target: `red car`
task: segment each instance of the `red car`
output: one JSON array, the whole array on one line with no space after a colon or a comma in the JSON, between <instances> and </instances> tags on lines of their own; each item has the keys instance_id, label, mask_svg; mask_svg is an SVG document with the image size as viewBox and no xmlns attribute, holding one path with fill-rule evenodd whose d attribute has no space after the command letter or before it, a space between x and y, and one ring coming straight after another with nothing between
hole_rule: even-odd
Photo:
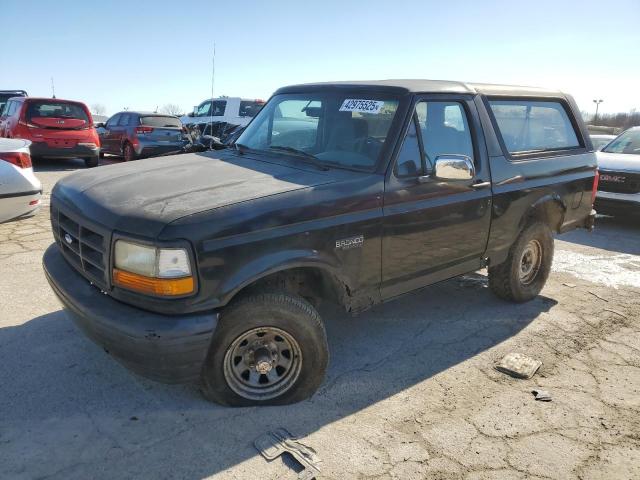
<instances>
[{"instance_id":1,"label":"red car","mask_svg":"<svg viewBox=\"0 0 640 480\"><path fill-rule=\"evenodd\" d=\"M0 137L27 139L32 142L30 149L32 158L83 158L87 167L93 167L98 165L100 148L100 141L90 112L86 105L80 102L51 98L13 97L8 100L0 115Z\"/></svg>"}]
</instances>

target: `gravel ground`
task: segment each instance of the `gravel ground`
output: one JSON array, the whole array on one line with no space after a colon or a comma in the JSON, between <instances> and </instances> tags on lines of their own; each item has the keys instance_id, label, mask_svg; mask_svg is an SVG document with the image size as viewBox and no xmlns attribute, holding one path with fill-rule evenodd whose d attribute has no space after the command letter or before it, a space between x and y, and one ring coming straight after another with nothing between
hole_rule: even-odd
<instances>
[{"instance_id":1,"label":"gravel ground","mask_svg":"<svg viewBox=\"0 0 640 480\"><path fill-rule=\"evenodd\" d=\"M513 479L536 478L569 479L640 479L640 225L601 218L593 235L577 230L557 240L554 272L540 297L522 306L505 303L491 295L483 272L451 280L381 306L354 318L332 308L323 308L331 349L331 364L326 382L312 399L289 407L230 409L207 403L193 386L164 386L131 374L81 335L62 312L41 271L41 254L51 240L47 206L34 218L0 225L0 444L0 478L65 478L205 478L278 479L297 478L289 460L266 463L251 446L255 437L283 425L317 451L322 461L322 479ZM517 380L493 370L494 363L511 350L539 358L544 364L531 380ZM46 190L81 163L49 162L38 169ZM553 396L553 402L535 402L531 390L545 389Z\"/></svg>"}]
</instances>

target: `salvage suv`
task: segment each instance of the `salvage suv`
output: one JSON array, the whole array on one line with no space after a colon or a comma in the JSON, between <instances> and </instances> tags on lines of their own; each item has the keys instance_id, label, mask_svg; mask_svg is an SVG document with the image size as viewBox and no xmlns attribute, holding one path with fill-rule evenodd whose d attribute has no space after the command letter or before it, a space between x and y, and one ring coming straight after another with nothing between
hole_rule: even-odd
<instances>
[{"instance_id":1,"label":"salvage suv","mask_svg":"<svg viewBox=\"0 0 640 480\"><path fill-rule=\"evenodd\" d=\"M233 406L293 403L311 395L322 382L328 362L327 337L316 305L327 299L353 313L443 280L488 266L489 286L502 299L523 303L537 296L550 274L555 233L593 226L597 160L574 99L560 92L540 89L437 81L411 80L294 85L277 91L230 149L146 160L72 174L58 182L51 195L51 220L55 240L42 259L49 283L78 327L128 368L143 375L165 382L196 381L208 399Z\"/></svg>"}]
</instances>

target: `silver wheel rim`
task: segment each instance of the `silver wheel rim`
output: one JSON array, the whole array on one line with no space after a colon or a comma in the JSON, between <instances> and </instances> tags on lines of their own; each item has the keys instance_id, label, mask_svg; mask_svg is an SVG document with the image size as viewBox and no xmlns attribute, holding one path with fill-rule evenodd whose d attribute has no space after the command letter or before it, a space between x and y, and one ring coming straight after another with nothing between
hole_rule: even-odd
<instances>
[{"instance_id":1,"label":"silver wheel rim","mask_svg":"<svg viewBox=\"0 0 640 480\"><path fill-rule=\"evenodd\" d=\"M528 285L534 281L540 269L542 261L542 248L540 243L536 240L530 240L525 247L520 260L519 273L520 280L523 285Z\"/></svg>"},{"instance_id":2,"label":"silver wheel rim","mask_svg":"<svg viewBox=\"0 0 640 480\"><path fill-rule=\"evenodd\" d=\"M233 391L242 397L251 400L266 400L280 396L290 389L299 377L302 364L302 356L300 348L296 340L286 332L276 327L259 327L248 331L237 337L226 351L224 359L224 374L226 382Z\"/></svg>"}]
</instances>

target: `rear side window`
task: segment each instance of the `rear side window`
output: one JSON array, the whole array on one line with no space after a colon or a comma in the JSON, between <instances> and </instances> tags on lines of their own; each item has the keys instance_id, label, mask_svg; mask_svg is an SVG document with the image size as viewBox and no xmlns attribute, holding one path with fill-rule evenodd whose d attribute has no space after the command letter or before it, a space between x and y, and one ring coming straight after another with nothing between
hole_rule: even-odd
<instances>
[{"instance_id":1,"label":"rear side window","mask_svg":"<svg viewBox=\"0 0 640 480\"><path fill-rule=\"evenodd\" d=\"M580 146L575 130L566 111L561 102L557 101L500 100L490 100L489 103L507 150L512 154L551 151L576 148Z\"/></svg>"},{"instance_id":2,"label":"rear side window","mask_svg":"<svg viewBox=\"0 0 640 480\"><path fill-rule=\"evenodd\" d=\"M28 103L27 114L27 120L31 121L35 118L50 118L73 119L83 120L88 123L89 119L85 110L80 104L63 102L49 101L36 101Z\"/></svg>"},{"instance_id":3,"label":"rear side window","mask_svg":"<svg viewBox=\"0 0 640 480\"><path fill-rule=\"evenodd\" d=\"M253 117L257 114L264 104L264 102L252 101L240 101L239 117Z\"/></svg>"},{"instance_id":4,"label":"rear side window","mask_svg":"<svg viewBox=\"0 0 640 480\"><path fill-rule=\"evenodd\" d=\"M182 124L180 120L176 117L155 115L153 116L144 116L140 117L140 124L145 126L158 127L168 127L181 128Z\"/></svg>"}]
</instances>

